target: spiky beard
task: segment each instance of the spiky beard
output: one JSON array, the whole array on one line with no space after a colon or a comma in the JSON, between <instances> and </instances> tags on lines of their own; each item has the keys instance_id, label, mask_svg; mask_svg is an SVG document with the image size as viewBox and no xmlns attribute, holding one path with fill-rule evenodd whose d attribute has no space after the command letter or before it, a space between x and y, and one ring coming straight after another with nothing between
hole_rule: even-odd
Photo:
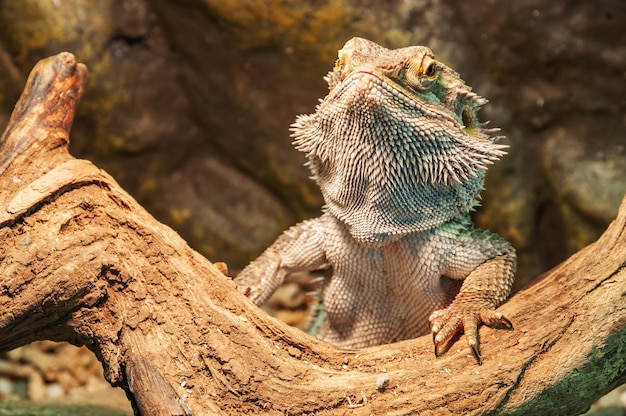
<instances>
[{"instance_id":1,"label":"spiky beard","mask_svg":"<svg viewBox=\"0 0 626 416\"><path fill-rule=\"evenodd\" d=\"M438 226L472 209L483 186L485 169L502 155L506 146L495 144L488 131L477 123L469 128L458 122L460 114L438 110L437 106L405 93L401 89L369 72L357 72L336 85L312 115L299 116L292 128L295 146L307 154L312 172L321 189L329 211L348 226L353 237L364 244L373 245L383 244L408 233L424 231ZM468 101L459 107L459 111L473 111L468 115L475 118L475 111L481 104L481 98L472 93L457 97Z\"/></svg>"}]
</instances>

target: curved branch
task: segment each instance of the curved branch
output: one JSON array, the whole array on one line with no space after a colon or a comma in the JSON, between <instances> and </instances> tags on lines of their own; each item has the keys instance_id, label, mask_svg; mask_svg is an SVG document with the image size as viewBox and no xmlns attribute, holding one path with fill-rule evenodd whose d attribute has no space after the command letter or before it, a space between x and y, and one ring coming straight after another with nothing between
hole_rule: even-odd
<instances>
[{"instance_id":1,"label":"curved branch","mask_svg":"<svg viewBox=\"0 0 626 416\"><path fill-rule=\"evenodd\" d=\"M570 414L584 410L598 397L626 379L626 356L623 352L626 329L626 200L618 217L600 239L536 281L500 308L515 323L514 331L481 330L484 365L479 368L461 342L443 357L435 359L429 337L355 351L340 350L268 317L235 289L234 284L207 260L194 251L172 230L156 221L108 175L89 162L73 159L67 152L69 130L87 71L67 52L41 62L35 67L0 144L0 231L3 242L0 255L0 348L6 351L37 339L62 340L89 346L103 363L108 381L125 389L140 414L308 414L379 414L383 413L456 414Z\"/></svg>"}]
</instances>

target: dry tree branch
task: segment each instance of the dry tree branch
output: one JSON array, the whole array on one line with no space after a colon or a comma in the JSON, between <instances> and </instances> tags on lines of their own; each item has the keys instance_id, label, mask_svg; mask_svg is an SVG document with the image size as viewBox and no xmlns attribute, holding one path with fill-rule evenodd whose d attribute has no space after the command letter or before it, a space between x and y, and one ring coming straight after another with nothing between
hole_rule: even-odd
<instances>
[{"instance_id":1,"label":"dry tree branch","mask_svg":"<svg viewBox=\"0 0 626 416\"><path fill-rule=\"evenodd\" d=\"M443 357L435 359L429 337L354 351L340 350L281 323L254 307L211 263L190 248L174 231L155 220L107 174L87 161L74 159L68 152L69 132L88 71L70 53L63 53L36 64L0 143L0 234L3 242L0 252L0 349L8 350L42 338L89 346L103 363L108 381L126 390L137 412L143 415L238 414L410 414L501 414L568 415L583 411L597 398L626 379L626 200L617 218L599 240L540 278L500 308L515 323L514 331L481 330L484 365L478 367L461 341Z\"/></svg>"}]
</instances>

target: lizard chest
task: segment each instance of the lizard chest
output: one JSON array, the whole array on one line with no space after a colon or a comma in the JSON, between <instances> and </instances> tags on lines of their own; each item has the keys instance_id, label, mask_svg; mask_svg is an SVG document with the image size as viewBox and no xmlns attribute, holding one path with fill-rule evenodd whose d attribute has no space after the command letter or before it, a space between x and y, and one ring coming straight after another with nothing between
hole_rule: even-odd
<instances>
[{"instance_id":1,"label":"lizard chest","mask_svg":"<svg viewBox=\"0 0 626 416\"><path fill-rule=\"evenodd\" d=\"M368 247L358 243L342 230L335 230L335 235L326 241L334 243L327 250L327 257L332 269L325 281L323 293L323 302L327 311L331 330L342 334L341 338L354 338L353 334L364 332L380 335L376 337L390 341L421 335L427 331L428 317L431 312L450 301L449 288L442 284L440 258L436 245L431 244L428 235L415 235L376 247Z\"/></svg>"}]
</instances>

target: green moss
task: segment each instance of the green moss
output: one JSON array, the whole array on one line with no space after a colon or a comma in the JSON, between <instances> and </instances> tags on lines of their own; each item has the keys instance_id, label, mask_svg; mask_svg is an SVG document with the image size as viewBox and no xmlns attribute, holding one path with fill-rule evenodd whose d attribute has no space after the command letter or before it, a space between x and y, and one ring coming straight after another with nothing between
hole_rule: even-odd
<instances>
[{"instance_id":1,"label":"green moss","mask_svg":"<svg viewBox=\"0 0 626 416\"><path fill-rule=\"evenodd\" d=\"M586 410L585 402L589 405L614 388L626 382L626 329L610 337L602 348L593 348L586 364L574 371L565 378L512 413L504 413L499 410L489 414L493 415L563 415L579 414ZM603 386L603 389L598 389L598 386Z\"/></svg>"}]
</instances>

